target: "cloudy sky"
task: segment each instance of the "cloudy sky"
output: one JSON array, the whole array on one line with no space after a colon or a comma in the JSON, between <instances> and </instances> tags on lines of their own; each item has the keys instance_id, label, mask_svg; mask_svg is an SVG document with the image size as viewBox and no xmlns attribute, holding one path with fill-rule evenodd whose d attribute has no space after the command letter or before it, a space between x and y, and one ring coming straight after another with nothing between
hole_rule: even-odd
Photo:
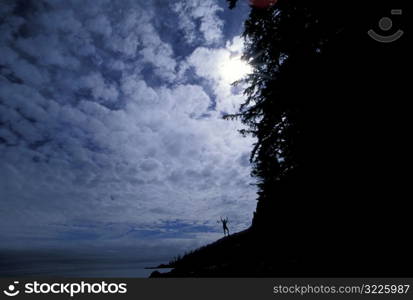
<instances>
[{"instance_id":1,"label":"cloudy sky","mask_svg":"<svg viewBox=\"0 0 413 300\"><path fill-rule=\"evenodd\" d=\"M223 121L222 114L235 112L243 98L240 88L231 87L230 83L237 78L238 65L233 63L242 49L242 41L239 36L249 9L245 2L231 12L223 0L124 0L120 1L48 0L25 1L3 0L0 4L0 249L87 249L91 251L127 251L143 258L167 258L221 237L222 233L217 220L221 216L229 216L231 231L239 231L249 226L256 203L256 190L250 177L249 154L253 140L241 137L236 130L241 128L239 122Z\"/></svg>"}]
</instances>

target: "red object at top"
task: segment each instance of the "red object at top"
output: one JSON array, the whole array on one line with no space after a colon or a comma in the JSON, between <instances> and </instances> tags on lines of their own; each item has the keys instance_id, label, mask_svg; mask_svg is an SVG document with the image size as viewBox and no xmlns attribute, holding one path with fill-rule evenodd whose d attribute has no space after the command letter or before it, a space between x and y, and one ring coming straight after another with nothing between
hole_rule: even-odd
<instances>
[{"instance_id":1,"label":"red object at top","mask_svg":"<svg viewBox=\"0 0 413 300\"><path fill-rule=\"evenodd\" d=\"M278 0L249 0L251 6L259 8L267 8L277 3Z\"/></svg>"}]
</instances>

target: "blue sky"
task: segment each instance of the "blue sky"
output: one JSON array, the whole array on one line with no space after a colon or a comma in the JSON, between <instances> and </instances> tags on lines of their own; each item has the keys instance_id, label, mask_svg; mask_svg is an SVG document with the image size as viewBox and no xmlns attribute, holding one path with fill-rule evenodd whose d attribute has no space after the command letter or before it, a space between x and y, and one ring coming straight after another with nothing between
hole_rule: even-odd
<instances>
[{"instance_id":1,"label":"blue sky","mask_svg":"<svg viewBox=\"0 0 413 300\"><path fill-rule=\"evenodd\" d=\"M10 0L0 2L0 175L0 249L59 249L95 252L112 251L153 259L169 257L222 237L221 229L216 221L221 216L229 216L231 231L239 231L249 226L256 203L256 189L250 176L249 154L253 140L238 135L241 123L221 120L222 113L233 113L244 99L239 89L232 88L221 67L231 58L240 54L242 41L239 36L249 9L245 0L236 10L229 11L224 0L110 1L57 0L19 1Z\"/></svg>"}]
</instances>

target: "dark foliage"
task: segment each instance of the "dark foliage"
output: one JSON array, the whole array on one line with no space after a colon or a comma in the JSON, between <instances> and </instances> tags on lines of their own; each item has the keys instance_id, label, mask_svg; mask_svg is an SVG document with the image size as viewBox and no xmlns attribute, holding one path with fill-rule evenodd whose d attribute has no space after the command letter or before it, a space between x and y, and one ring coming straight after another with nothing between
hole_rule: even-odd
<instances>
[{"instance_id":1,"label":"dark foliage","mask_svg":"<svg viewBox=\"0 0 413 300\"><path fill-rule=\"evenodd\" d=\"M344 262L369 268L381 260L381 267L404 268L401 263L396 267L394 257L406 252L408 245L401 238L407 227L406 202L400 191L407 188L401 166L406 158L400 156L405 146L406 128L400 108L400 104L389 104L388 99L403 99L400 85L405 80L403 76L388 78L384 74L397 74L404 65L402 59L403 49L401 44L388 48L373 41L366 35L368 28L377 22L381 8L379 4L355 7L330 1L280 0L277 5L268 9L253 9L245 25L244 37L246 42L244 57L255 69L245 80L247 101L240 107L239 114L227 117L236 117L249 127L248 133L253 135L257 141L251 155L253 174L258 180L258 204L254 222L257 232L267 235L276 234L283 243L278 247L299 257L305 256L321 262L337 260L337 255L345 256L336 265ZM386 246L381 239L382 234L398 239L397 249ZM398 220L388 224L392 214L397 215ZM388 89L371 88L377 84ZM391 86L398 86L400 90L396 91ZM383 202L378 200L382 197L388 198ZM383 147L383 142L393 149Z\"/></svg>"}]
</instances>

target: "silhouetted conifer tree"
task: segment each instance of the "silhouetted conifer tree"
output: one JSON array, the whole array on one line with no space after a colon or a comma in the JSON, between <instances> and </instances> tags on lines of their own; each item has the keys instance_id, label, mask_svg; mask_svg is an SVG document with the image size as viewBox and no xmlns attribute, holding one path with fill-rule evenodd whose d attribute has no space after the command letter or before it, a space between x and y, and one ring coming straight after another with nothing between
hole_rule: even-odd
<instances>
[{"instance_id":1,"label":"silhouetted conifer tree","mask_svg":"<svg viewBox=\"0 0 413 300\"><path fill-rule=\"evenodd\" d=\"M338 32L338 28L330 27L323 27L319 19L320 15L314 14L315 4L307 4L303 1L281 1L276 5L266 9L252 8L249 18L245 23L245 30L243 34L245 41L245 48L243 57L253 68L253 72L241 81L248 86L245 90L246 100L241 106L238 114L225 116L228 118L239 118L244 124L248 126L248 130L241 130L241 134L250 134L256 138L256 142L252 151L251 158L253 165L252 175L258 179L259 194L256 221L262 221L266 222L276 218L274 212L277 208L282 209L291 205L288 199L284 197L291 193L291 182L296 184L305 158L303 154L305 145L302 138L304 127L309 116L303 114L305 107L313 99L303 98L304 94L298 95L295 91L305 88L312 79L305 76L311 76L311 72L323 50L324 45L328 39ZM236 4L231 0L232 5Z\"/></svg>"},{"instance_id":2,"label":"silhouetted conifer tree","mask_svg":"<svg viewBox=\"0 0 413 300\"><path fill-rule=\"evenodd\" d=\"M258 181L258 203L252 226L257 232L270 237L264 244L272 253L281 249L295 257L306 256L303 260L325 270L332 268L329 262L334 260L336 270L397 270L411 266L407 244L402 237L407 227L406 203L401 195L409 189L405 178L400 171L406 160L406 119L402 101L408 85L400 70L405 68L406 40L401 40L391 45L381 45L369 38L367 33L389 9L386 5L371 1L359 3L355 7L344 1L298 0L279 0L276 4L267 8L252 8L244 29L245 48L243 57L253 68L252 72L239 82L245 84L246 101L241 105L238 113L225 117L229 119L238 118L248 128L240 132L257 138L251 154L252 174ZM385 232L399 242L397 247L386 246L380 238ZM388 222L390 214L398 216L396 221ZM234 7L237 1L227 1ZM392 262L398 256L397 265ZM383 203L377 200L385 197Z\"/></svg>"}]
</instances>

